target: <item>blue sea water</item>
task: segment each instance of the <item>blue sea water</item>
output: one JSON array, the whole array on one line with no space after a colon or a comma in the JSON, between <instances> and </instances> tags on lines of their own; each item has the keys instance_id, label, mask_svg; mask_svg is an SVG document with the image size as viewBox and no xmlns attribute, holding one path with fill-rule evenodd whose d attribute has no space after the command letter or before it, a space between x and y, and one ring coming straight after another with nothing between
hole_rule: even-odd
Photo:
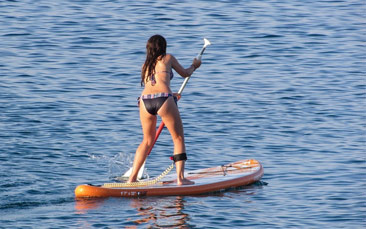
<instances>
[{"instance_id":1,"label":"blue sea water","mask_svg":"<svg viewBox=\"0 0 366 229\"><path fill-rule=\"evenodd\" d=\"M63 0L1 0L0 5L0 204L0 228L161 228L366 228L366 36L365 0L248 1L226 0L214 1L200 0L171 1ZM168 52L174 54L184 66L189 66L192 59L202 47L204 36L213 42L204 55L202 67L196 71L185 89L179 105L185 129L188 157L187 170L210 167L242 159L255 158L263 164L265 174L261 182L236 190L210 195L143 198L120 198L75 200L73 191L76 186L83 183L102 183L110 180L111 176L123 172L128 162L141 140L141 131L136 100L140 93L140 69L145 57L145 45L148 38L155 34L162 34L168 40ZM173 147L169 134L164 129L146 164L149 176L157 176L169 165ZM177 91L183 80L176 75L171 86Z\"/></svg>"}]
</instances>

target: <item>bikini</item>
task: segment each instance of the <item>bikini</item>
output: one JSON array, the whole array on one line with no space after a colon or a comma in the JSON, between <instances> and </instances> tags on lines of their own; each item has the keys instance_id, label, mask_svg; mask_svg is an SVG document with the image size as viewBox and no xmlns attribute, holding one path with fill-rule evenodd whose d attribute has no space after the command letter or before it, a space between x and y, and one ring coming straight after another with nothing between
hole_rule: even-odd
<instances>
[{"instance_id":1,"label":"bikini","mask_svg":"<svg viewBox=\"0 0 366 229\"><path fill-rule=\"evenodd\" d=\"M159 93L143 95L142 96L138 98L139 103L141 98L142 99L144 103L146 109L149 113L153 115L157 115L157 113L162 106L165 102L170 96L173 96L175 102L177 105L177 98L172 95L174 94L169 93L161 92L163 93ZM164 71L160 71L162 72L157 72L150 77L151 81L151 84L154 85L156 84L155 75L163 72L168 73L170 72ZM170 78L171 80L174 76L172 70L170 73Z\"/></svg>"}]
</instances>

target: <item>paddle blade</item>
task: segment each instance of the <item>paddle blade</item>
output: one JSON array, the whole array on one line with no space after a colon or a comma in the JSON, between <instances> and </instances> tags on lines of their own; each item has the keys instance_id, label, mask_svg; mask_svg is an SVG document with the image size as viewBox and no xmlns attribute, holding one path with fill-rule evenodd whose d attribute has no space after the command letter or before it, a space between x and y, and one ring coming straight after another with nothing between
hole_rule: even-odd
<instances>
[{"instance_id":1,"label":"paddle blade","mask_svg":"<svg viewBox=\"0 0 366 229\"><path fill-rule=\"evenodd\" d=\"M133 167L129 168L129 170L125 172L122 176L122 178L129 178L132 173L132 168Z\"/></svg>"},{"instance_id":2,"label":"paddle blade","mask_svg":"<svg viewBox=\"0 0 366 229\"><path fill-rule=\"evenodd\" d=\"M119 179L125 180L129 178L131 176L132 172L132 166L128 171L124 172L126 173L122 175ZM137 179L140 180L144 177L143 176L145 168L145 162L144 162L138 173Z\"/></svg>"}]
</instances>

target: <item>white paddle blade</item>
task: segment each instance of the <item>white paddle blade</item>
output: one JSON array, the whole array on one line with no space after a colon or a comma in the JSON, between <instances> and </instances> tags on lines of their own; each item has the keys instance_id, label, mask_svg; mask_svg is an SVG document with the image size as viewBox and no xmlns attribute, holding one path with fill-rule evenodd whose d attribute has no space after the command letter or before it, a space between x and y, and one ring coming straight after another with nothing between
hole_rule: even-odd
<instances>
[{"instance_id":1,"label":"white paddle blade","mask_svg":"<svg viewBox=\"0 0 366 229\"><path fill-rule=\"evenodd\" d=\"M137 179L139 180L142 179L145 165L145 162L144 162L138 173ZM126 171L124 175L123 174L122 178L129 178L131 176L132 172L132 167L127 171Z\"/></svg>"},{"instance_id":2,"label":"white paddle blade","mask_svg":"<svg viewBox=\"0 0 366 229\"><path fill-rule=\"evenodd\" d=\"M144 162L138 173L137 179L140 180L143 178L143 174L145 169L145 162Z\"/></svg>"},{"instance_id":3,"label":"white paddle blade","mask_svg":"<svg viewBox=\"0 0 366 229\"><path fill-rule=\"evenodd\" d=\"M122 178L129 178L132 173L132 166L130 169L123 174Z\"/></svg>"}]
</instances>

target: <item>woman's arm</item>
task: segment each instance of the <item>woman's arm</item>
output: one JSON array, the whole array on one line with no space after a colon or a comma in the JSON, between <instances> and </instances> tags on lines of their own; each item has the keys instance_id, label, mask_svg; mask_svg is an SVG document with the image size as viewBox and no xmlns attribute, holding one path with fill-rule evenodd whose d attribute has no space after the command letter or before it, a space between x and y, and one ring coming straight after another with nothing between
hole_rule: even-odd
<instances>
[{"instance_id":1,"label":"woman's arm","mask_svg":"<svg viewBox=\"0 0 366 229\"><path fill-rule=\"evenodd\" d=\"M185 69L172 54L171 56L171 60L172 68L180 75L185 78L191 76L196 69L200 67L201 63L201 61L196 59L196 57L193 61L192 65L189 67Z\"/></svg>"}]
</instances>

